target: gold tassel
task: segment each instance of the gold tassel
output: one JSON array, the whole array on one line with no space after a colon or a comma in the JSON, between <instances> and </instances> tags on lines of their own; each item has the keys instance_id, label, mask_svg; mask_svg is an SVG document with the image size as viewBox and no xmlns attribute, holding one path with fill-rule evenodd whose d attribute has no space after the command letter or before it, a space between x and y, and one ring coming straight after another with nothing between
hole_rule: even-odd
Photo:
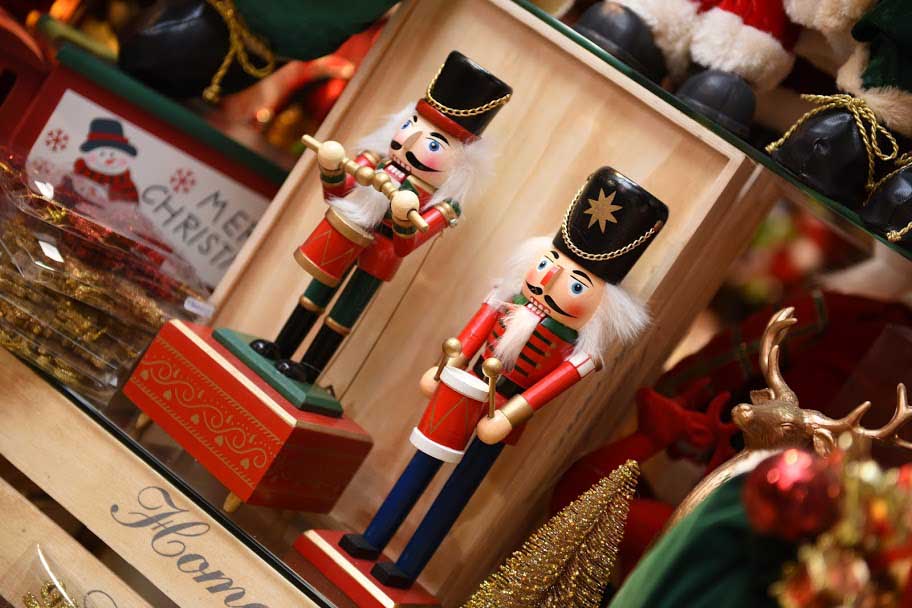
<instances>
[{"instance_id":1,"label":"gold tassel","mask_svg":"<svg viewBox=\"0 0 912 608\"><path fill-rule=\"evenodd\" d=\"M632 498L636 488L639 471L637 462L629 460L556 515L530 537L496 572L486 579L463 608L597 608L613 570Z\"/></svg>"}]
</instances>

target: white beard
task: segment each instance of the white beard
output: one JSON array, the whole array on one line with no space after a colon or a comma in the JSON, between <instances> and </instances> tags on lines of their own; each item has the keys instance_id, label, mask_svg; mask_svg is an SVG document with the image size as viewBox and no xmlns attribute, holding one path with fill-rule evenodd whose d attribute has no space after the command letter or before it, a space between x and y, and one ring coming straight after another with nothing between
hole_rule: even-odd
<instances>
[{"instance_id":1,"label":"white beard","mask_svg":"<svg viewBox=\"0 0 912 608\"><path fill-rule=\"evenodd\" d=\"M524 306L514 305L504 318L505 331L494 346L494 354L503 364L505 369L512 370L523 348L527 343L541 320L539 316Z\"/></svg>"},{"instance_id":2,"label":"white beard","mask_svg":"<svg viewBox=\"0 0 912 608\"><path fill-rule=\"evenodd\" d=\"M333 197L327 203L341 215L364 230L371 231L381 223L390 207L390 203L386 196L372 187L357 185L345 198Z\"/></svg>"}]
</instances>

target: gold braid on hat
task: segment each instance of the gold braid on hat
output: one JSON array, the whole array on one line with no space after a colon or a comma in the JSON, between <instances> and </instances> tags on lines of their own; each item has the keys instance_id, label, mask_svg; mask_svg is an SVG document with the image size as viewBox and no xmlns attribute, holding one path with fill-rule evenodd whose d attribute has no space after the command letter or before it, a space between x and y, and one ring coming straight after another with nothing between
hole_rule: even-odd
<instances>
[{"instance_id":1,"label":"gold braid on hat","mask_svg":"<svg viewBox=\"0 0 912 608\"><path fill-rule=\"evenodd\" d=\"M469 117L479 115L498 107L504 105L510 100L512 93L508 93L501 97L474 108L466 109L459 109L451 108L437 101L432 95L432 91L445 65L446 64L442 64L436 74L427 87L425 98L430 105L439 111L447 115L461 117Z\"/></svg>"},{"instance_id":2,"label":"gold braid on hat","mask_svg":"<svg viewBox=\"0 0 912 608\"><path fill-rule=\"evenodd\" d=\"M663 222L659 220L648 230L642 235L630 243L620 248L607 253L597 254L592 254L584 251L577 246L571 239L569 234L568 225L569 219L572 211L578 202L582 193L585 188L585 183L576 193L573 200L565 213L561 227L561 235L564 241L572 252L579 257L585 260L598 262L610 260L624 255L637 248L643 244L661 229Z\"/></svg>"}]
</instances>

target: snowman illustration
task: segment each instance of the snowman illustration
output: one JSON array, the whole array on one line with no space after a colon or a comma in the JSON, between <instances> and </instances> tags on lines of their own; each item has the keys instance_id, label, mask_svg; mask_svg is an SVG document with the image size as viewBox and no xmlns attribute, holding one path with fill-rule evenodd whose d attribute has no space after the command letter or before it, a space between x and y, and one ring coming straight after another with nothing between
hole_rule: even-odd
<instances>
[{"instance_id":1,"label":"snowman illustration","mask_svg":"<svg viewBox=\"0 0 912 608\"><path fill-rule=\"evenodd\" d=\"M82 155L75 160L72 171L67 177L71 191L78 195L75 207L77 211L102 223L123 234L132 234L165 252L171 253L172 249L166 244L157 227L140 211L138 190L131 176L130 169L137 155L137 149L125 136L122 124L117 120L109 118L95 118L90 123L88 136L79 148Z\"/></svg>"},{"instance_id":2,"label":"snowman illustration","mask_svg":"<svg viewBox=\"0 0 912 608\"><path fill-rule=\"evenodd\" d=\"M123 126L115 119L97 118L91 121L87 138L78 149L84 154L75 161L71 177L74 191L91 204L103 206L107 203L138 203L138 192L130 173L130 167L137 154L137 150L124 135Z\"/></svg>"}]
</instances>

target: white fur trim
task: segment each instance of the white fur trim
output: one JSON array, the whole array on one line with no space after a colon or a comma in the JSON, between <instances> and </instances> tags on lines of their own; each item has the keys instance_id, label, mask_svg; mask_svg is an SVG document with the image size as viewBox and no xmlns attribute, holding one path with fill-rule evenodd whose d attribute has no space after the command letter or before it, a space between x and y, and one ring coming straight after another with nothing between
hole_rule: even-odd
<instances>
[{"instance_id":1,"label":"white fur trim","mask_svg":"<svg viewBox=\"0 0 912 608\"><path fill-rule=\"evenodd\" d=\"M466 203L470 201L474 193L476 186L489 178L493 175L494 163L497 156L497 147L487 138L482 138L461 147L446 180L435 192L425 207L425 209L449 199L458 202L464 216Z\"/></svg>"},{"instance_id":2,"label":"white fur trim","mask_svg":"<svg viewBox=\"0 0 912 608\"><path fill-rule=\"evenodd\" d=\"M675 82L684 78L690 61L689 48L693 31L697 18L698 1L690 0L619 0L618 3L627 7L640 17L649 27L655 42L663 54L670 76Z\"/></svg>"},{"instance_id":3,"label":"white fur trim","mask_svg":"<svg viewBox=\"0 0 912 608\"><path fill-rule=\"evenodd\" d=\"M356 144L356 149L358 153L369 150L382 156L386 156L393 136L396 132L407 119L407 118L416 113L416 103L410 103L395 113L384 117L382 125L361 139Z\"/></svg>"},{"instance_id":4,"label":"white fur trim","mask_svg":"<svg viewBox=\"0 0 912 608\"><path fill-rule=\"evenodd\" d=\"M493 288L486 298L486 302L493 306L498 307L511 300L515 294L519 293L524 280L524 276L531 265L535 262L546 252L552 248L552 236L539 236L527 239L518 245L513 254L506 262L503 274L500 279L496 280Z\"/></svg>"},{"instance_id":5,"label":"white fur trim","mask_svg":"<svg viewBox=\"0 0 912 608\"><path fill-rule=\"evenodd\" d=\"M541 317L525 306L517 306L513 305L507 312L503 319L505 330L493 348L494 355L502 362L505 369L512 370L522 350L531 338L532 334L541 321Z\"/></svg>"},{"instance_id":6,"label":"white fur trim","mask_svg":"<svg viewBox=\"0 0 912 608\"><path fill-rule=\"evenodd\" d=\"M580 330L573 354L582 353L603 364L603 355L610 345L617 342L624 344L631 342L649 323L649 314L645 305L621 287L608 283L604 287L602 299L594 315Z\"/></svg>"},{"instance_id":7,"label":"white fur trim","mask_svg":"<svg viewBox=\"0 0 912 608\"><path fill-rule=\"evenodd\" d=\"M365 186L357 185L345 198L333 197L328 202L329 206L349 220L366 231L370 231L381 223L390 207L390 203L386 196L376 190L371 186Z\"/></svg>"},{"instance_id":8,"label":"white fur trim","mask_svg":"<svg viewBox=\"0 0 912 608\"><path fill-rule=\"evenodd\" d=\"M886 126L908 137L912 137L912 93L896 87L883 87L863 88L862 73L868 65L869 55L868 45L858 45L848 60L840 69L837 76L837 84L840 89L864 100L870 107L881 122Z\"/></svg>"},{"instance_id":9,"label":"white fur trim","mask_svg":"<svg viewBox=\"0 0 912 608\"><path fill-rule=\"evenodd\" d=\"M787 14L793 22L808 28L816 30L828 35L850 30L862 15L874 4L877 0L784 0L783 5Z\"/></svg>"},{"instance_id":10,"label":"white fur trim","mask_svg":"<svg viewBox=\"0 0 912 608\"><path fill-rule=\"evenodd\" d=\"M744 24L739 15L714 7L700 16L694 29L691 50L693 60L703 66L737 74L752 84L759 92L774 89L791 71L794 61L794 55L786 50L778 40L768 33Z\"/></svg>"},{"instance_id":11,"label":"white fur trim","mask_svg":"<svg viewBox=\"0 0 912 608\"><path fill-rule=\"evenodd\" d=\"M414 427L409 439L413 446L417 449L432 457L445 462L458 463L463 457L464 451L457 451L437 443L428 438L417 428Z\"/></svg>"}]
</instances>

